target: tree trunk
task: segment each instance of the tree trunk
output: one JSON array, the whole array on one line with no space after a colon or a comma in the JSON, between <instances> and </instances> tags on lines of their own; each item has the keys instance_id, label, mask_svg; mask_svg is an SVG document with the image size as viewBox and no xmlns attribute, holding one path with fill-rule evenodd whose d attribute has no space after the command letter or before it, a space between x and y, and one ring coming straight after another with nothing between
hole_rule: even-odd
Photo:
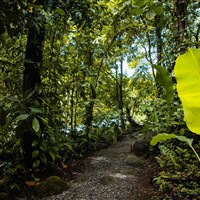
<instances>
[{"instance_id":1,"label":"tree trunk","mask_svg":"<svg viewBox=\"0 0 200 200\"><path fill-rule=\"evenodd\" d=\"M29 28L28 29L28 33L26 51L24 64L25 70L24 69L23 84L23 96L26 97L29 92L35 91L30 100L27 104L27 107L38 98L38 95L36 91L36 85L40 85L40 69L42 66L42 49L44 38L44 27L40 24L38 23L36 28L35 22L36 23L34 20L37 16L33 16L32 20L33 20ZM21 139L22 145L24 163L27 168L32 168L33 164L32 152L33 150L32 144L33 140L37 138L36 134L32 131L32 127L30 126L28 130L24 131L24 133Z\"/></svg>"},{"instance_id":2,"label":"tree trunk","mask_svg":"<svg viewBox=\"0 0 200 200\"><path fill-rule=\"evenodd\" d=\"M92 85L92 83L90 83L89 94L89 99L84 99L87 101L89 100L88 104L86 106L86 110L84 124L86 128L86 134L87 146L87 150L89 151L91 143L90 133L93 119L93 110L95 102L96 97L97 95L95 90L97 85ZM90 71L93 65L93 52L91 49L88 53L87 51L86 63Z\"/></svg>"},{"instance_id":3,"label":"tree trunk","mask_svg":"<svg viewBox=\"0 0 200 200\"><path fill-rule=\"evenodd\" d=\"M129 107L126 107L126 114L128 122L129 122L131 127L131 131L135 131L138 130L139 126L140 127L132 118L130 113L131 111Z\"/></svg>"},{"instance_id":4,"label":"tree trunk","mask_svg":"<svg viewBox=\"0 0 200 200\"><path fill-rule=\"evenodd\" d=\"M90 95L90 101L88 105L86 107L85 121L84 125L86 126L86 132L87 146L87 150L91 149L90 148L91 141L90 136L90 132L92 124L93 118L93 114L94 102L95 104L94 100L96 99L96 92L94 86L90 84L90 90L91 88Z\"/></svg>"},{"instance_id":5,"label":"tree trunk","mask_svg":"<svg viewBox=\"0 0 200 200\"><path fill-rule=\"evenodd\" d=\"M121 59L120 64L120 76L119 91L119 107L120 115L121 127L123 131L125 128L124 118L123 105L123 59Z\"/></svg>"},{"instance_id":6,"label":"tree trunk","mask_svg":"<svg viewBox=\"0 0 200 200\"><path fill-rule=\"evenodd\" d=\"M194 35L196 42L196 46L195 44L196 48L199 48L199 38L200 28L200 24L198 24L197 30L195 35Z\"/></svg>"},{"instance_id":7,"label":"tree trunk","mask_svg":"<svg viewBox=\"0 0 200 200\"><path fill-rule=\"evenodd\" d=\"M118 76L118 65L116 64L117 65L115 73L116 83L115 81L116 87L115 85L116 88L116 92L115 90L116 94L116 98L117 102L115 102L119 104L119 89Z\"/></svg>"},{"instance_id":8,"label":"tree trunk","mask_svg":"<svg viewBox=\"0 0 200 200\"><path fill-rule=\"evenodd\" d=\"M161 32L161 28L159 24L161 23L159 23L160 21L160 17L158 16L155 17L156 29L156 34L157 50L157 65L161 65L162 55L162 39Z\"/></svg>"},{"instance_id":9,"label":"tree trunk","mask_svg":"<svg viewBox=\"0 0 200 200\"><path fill-rule=\"evenodd\" d=\"M70 124L72 133L74 133L75 130L73 129L75 128L74 125L74 105L75 97L74 99L75 86L74 88L75 84L75 77L74 76L76 75L72 74L72 89L71 96L70 105L71 115Z\"/></svg>"},{"instance_id":10,"label":"tree trunk","mask_svg":"<svg viewBox=\"0 0 200 200\"><path fill-rule=\"evenodd\" d=\"M177 46L179 51L177 52L184 53L186 51L187 47L186 37L187 20L187 11L188 1L190 0L176 0L175 11L176 16L177 20L177 31L178 29L177 38Z\"/></svg>"},{"instance_id":11,"label":"tree trunk","mask_svg":"<svg viewBox=\"0 0 200 200\"><path fill-rule=\"evenodd\" d=\"M162 29L160 25L160 20L161 20L159 15L156 15L155 19L156 33L156 40L157 56L157 65L161 65L162 63L162 37L161 33ZM158 97L161 97L163 93L163 91L161 85L160 85L156 82L157 91Z\"/></svg>"}]
</instances>

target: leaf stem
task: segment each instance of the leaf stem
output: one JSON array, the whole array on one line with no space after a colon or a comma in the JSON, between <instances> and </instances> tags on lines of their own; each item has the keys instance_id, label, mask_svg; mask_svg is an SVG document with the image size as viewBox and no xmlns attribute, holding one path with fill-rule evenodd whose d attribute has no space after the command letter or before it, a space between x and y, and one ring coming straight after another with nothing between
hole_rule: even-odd
<instances>
[{"instance_id":1,"label":"leaf stem","mask_svg":"<svg viewBox=\"0 0 200 200\"><path fill-rule=\"evenodd\" d=\"M200 163L200 158L198 154L195 149L194 149L192 145L189 145L195 154L199 161Z\"/></svg>"}]
</instances>

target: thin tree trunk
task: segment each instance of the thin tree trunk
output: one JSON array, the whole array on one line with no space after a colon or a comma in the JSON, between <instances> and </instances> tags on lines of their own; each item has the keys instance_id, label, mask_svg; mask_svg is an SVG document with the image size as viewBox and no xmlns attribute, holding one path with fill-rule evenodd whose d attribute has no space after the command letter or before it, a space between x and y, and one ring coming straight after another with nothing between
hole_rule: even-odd
<instances>
[{"instance_id":1,"label":"thin tree trunk","mask_svg":"<svg viewBox=\"0 0 200 200\"><path fill-rule=\"evenodd\" d=\"M119 89L118 76L118 67L117 67L115 72L116 74L115 73L116 79L116 98L118 105L119 103Z\"/></svg>"},{"instance_id":2,"label":"thin tree trunk","mask_svg":"<svg viewBox=\"0 0 200 200\"><path fill-rule=\"evenodd\" d=\"M90 84L90 93L89 97L90 101L88 105L86 107L86 112L85 116L84 125L86 126L86 130L87 146L88 151L90 148L91 139L90 138L90 132L92 124L93 118L93 109L95 104L95 100L97 96L96 92L97 84L98 86L98 81L100 76L101 70L103 66L103 62L105 58L105 56L108 52L116 38L116 36L114 36L107 48L103 56L102 57L99 67L98 71L97 69L97 74L95 82L96 82L94 85ZM87 65L90 70L93 65L93 51L89 51L87 57ZM83 99L87 100L86 99L84 89L84 87L82 93ZM86 76L84 71L83 70L84 77Z\"/></svg>"},{"instance_id":3,"label":"thin tree trunk","mask_svg":"<svg viewBox=\"0 0 200 200\"><path fill-rule=\"evenodd\" d=\"M177 23L177 32L178 30L177 39L177 46L179 50L178 52L183 53L184 53L187 48L186 36L187 20L187 8L189 1L190 0L176 0L175 11Z\"/></svg>"},{"instance_id":4,"label":"thin tree trunk","mask_svg":"<svg viewBox=\"0 0 200 200\"><path fill-rule=\"evenodd\" d=\"M86 127L86 132L87 146L87 150L91 149L90 148L91 141L90 136L90 132L92 124L93 118L93 110L96 97L96 92L94 87L91 83L90 86L90 101L86 107L85 123L84 124Z\"/></svg>"},{"instance_id":5,"label":"thin tree trunk","mask_svg":"<svg viewBox=\"0 0 200 200\"><path fill-rule=\"evenodd\" d=\"M74 76L76 75L72 74L72 85L71 100L70 101L71 105L70 103L71 117L70 122L71 128L71 130L74 134L74 94L75 90L74 86L75 84L75 80Z\"/></svg>"},{"instance_id":6,"label":"thin tree trunk","mask_svg":"<svg viewBox=\"0 0 200 200\"><path fill-rule=\"evenodd\" d=\"M157 56L157 65L161 65L162 63L162 37L161 33L162 29L160 26L160 17L158 14L155 18L156 30L156 40ZM157 93L158 93L158 97L161 97L163 93L162 88L156 81Z\"/></svg>"},{"instance_id":7,"label":"thin tree trunk","mask_svg":"<svg viewBox=\"0 0 200 200\"><path fill-rule=\"evenodd\" d=\"M42 66L42 50L44 38L44 28L42 25L36 24L39 26L31 25L28 29L28 33L26 51L25 56L24 67L25 67L23 79L23 96L26 97L28 93L33 91L36 90L36 85L40 85L40 69ZM31 125L28 130L25 130L23 135L21 139L22 143L23 157L25 166L28 168L32 168L33 163L32 152L33 150L32 143L34 139L38 139L35 133L31 130ZM32 98L28 104L30 104L35 101L33 100L37 100L39 101L37 92L35 91L31 98ZM33 21L35 16L32 16ZM32 23L33 24L37 22Z\"/></svg>"},{"instance_id":8,"label":"thin tree trunk","mask_svg":"<svg viewBox=\"0 0 200 200\"><path fill-rule=\"evenodd\" d=\"M156 34L157 50L157 65L160 65L162 60L162 40L161 31L161 27L159 25L160 17L158 16L155 17L156 29Z\"/></svg>"},{"instance_id":9,"label":"thin tree trunk","mask_svg":"<svg viewBox=\"0 0 200 200\"><path fill-rule=\"evenodd\" d=\"M199 48L199 38L200 28L200 24L198 24L198 26L196 34L194 35L196 42L196 46L195 44L196 48Z\"/></svg>"},{"instance_id":10,"label":"thin tree trunk","mask_svg":"<svg viewBox=\"0 0 200 200\"><path fill-rule=\"evenodd\" d=\"M87 150L91 149L90 148L91 142L90 134L93 118L93 111L95 100L97 95L95 89L96 86L92 85L92 83L90 83L90 87L89 98L90 99L88 104L86 105L86 109L84 125L86 126L86 134L87 146ZM93 53L91 50L89 53L88 51L87 58L87 63L89 69L90 67L90 70L93 65Z\"/></svg>"},{"instance_id":11,"label":"thin tree trunk","mask_svg":"<svg viewBox=\"0 0 200 200\"><path fill-rule=\"evenodd\" d=\"M119 91L119 105L120 115L121 127L123 131L125 128L124 118L123 105L123 60L121 57L120 66L120 76Z\"/></svg>"}]
</instances>

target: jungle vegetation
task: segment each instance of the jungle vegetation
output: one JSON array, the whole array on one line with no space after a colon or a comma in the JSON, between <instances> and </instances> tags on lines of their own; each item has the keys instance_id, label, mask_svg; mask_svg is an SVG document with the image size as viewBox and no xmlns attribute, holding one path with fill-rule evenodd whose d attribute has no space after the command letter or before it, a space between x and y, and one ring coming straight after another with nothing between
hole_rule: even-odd
<instances>
[{"instance_id":1,"label":"jungle vegetation","mask_svg":"<svg viewBox=\"0 0 200 200\"><path fill-rule=\"evenodd\" d=\"M192 139L195 151L199 153L199 136L188 129L185 123L182 104L177 94L176 79L174 72L175 61L178 56L185 53L188 48L198 48L200 44L199 38L200 24L199 18L200 8L199 2L194 0L98 0L28 0L1 0L0 5L0 119L0 185L3 191L8 189L12 191L16 191L23 187L24 182L17 181L22 177L26 179L36 181L44 170L58 166L63 166L71 160L80 158L90 151L94 151L101 143L116 143L121 136L140 127L140 132L149 143L153 137L161 133L174 134ZM192 150L186 143L174 140L170 140L166 142L158 144L159 153L155 156L160 166L160 172L154 180L161 191L169 191L167 199L170 195L176 199L182 199L186 197L195 199L200 195L199 187L200 179L198 159Z\"/></svg>"}]
</instances>

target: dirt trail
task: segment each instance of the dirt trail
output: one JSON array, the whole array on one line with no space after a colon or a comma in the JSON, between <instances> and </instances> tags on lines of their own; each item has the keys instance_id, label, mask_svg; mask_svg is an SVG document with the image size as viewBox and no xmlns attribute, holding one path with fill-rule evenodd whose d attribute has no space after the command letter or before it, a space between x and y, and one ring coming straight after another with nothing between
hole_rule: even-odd
<instances>
[{"instance_id":1,"label":"dirt trail","mask_svg":"<svg viewBox=\"0 0 200 200\"><path fill-rule=\"evenodd\" d=\"M87 158L84 163L80 170L81 171L74 180L70 182L71 188L61 194L43 199L46 200L140 200L151 199L153 191L153 189L150 184L150 179L147 172L145 172L147 169L146 162L142 158L143 165L139 166L135 166L131 165L126 162L127 156L134 155L130 150L130 146L135 142L135 138L129 136L125 137L121 141L105 149L100 150L94 153L93 156Z\"/></svg>"}]
</instances>

